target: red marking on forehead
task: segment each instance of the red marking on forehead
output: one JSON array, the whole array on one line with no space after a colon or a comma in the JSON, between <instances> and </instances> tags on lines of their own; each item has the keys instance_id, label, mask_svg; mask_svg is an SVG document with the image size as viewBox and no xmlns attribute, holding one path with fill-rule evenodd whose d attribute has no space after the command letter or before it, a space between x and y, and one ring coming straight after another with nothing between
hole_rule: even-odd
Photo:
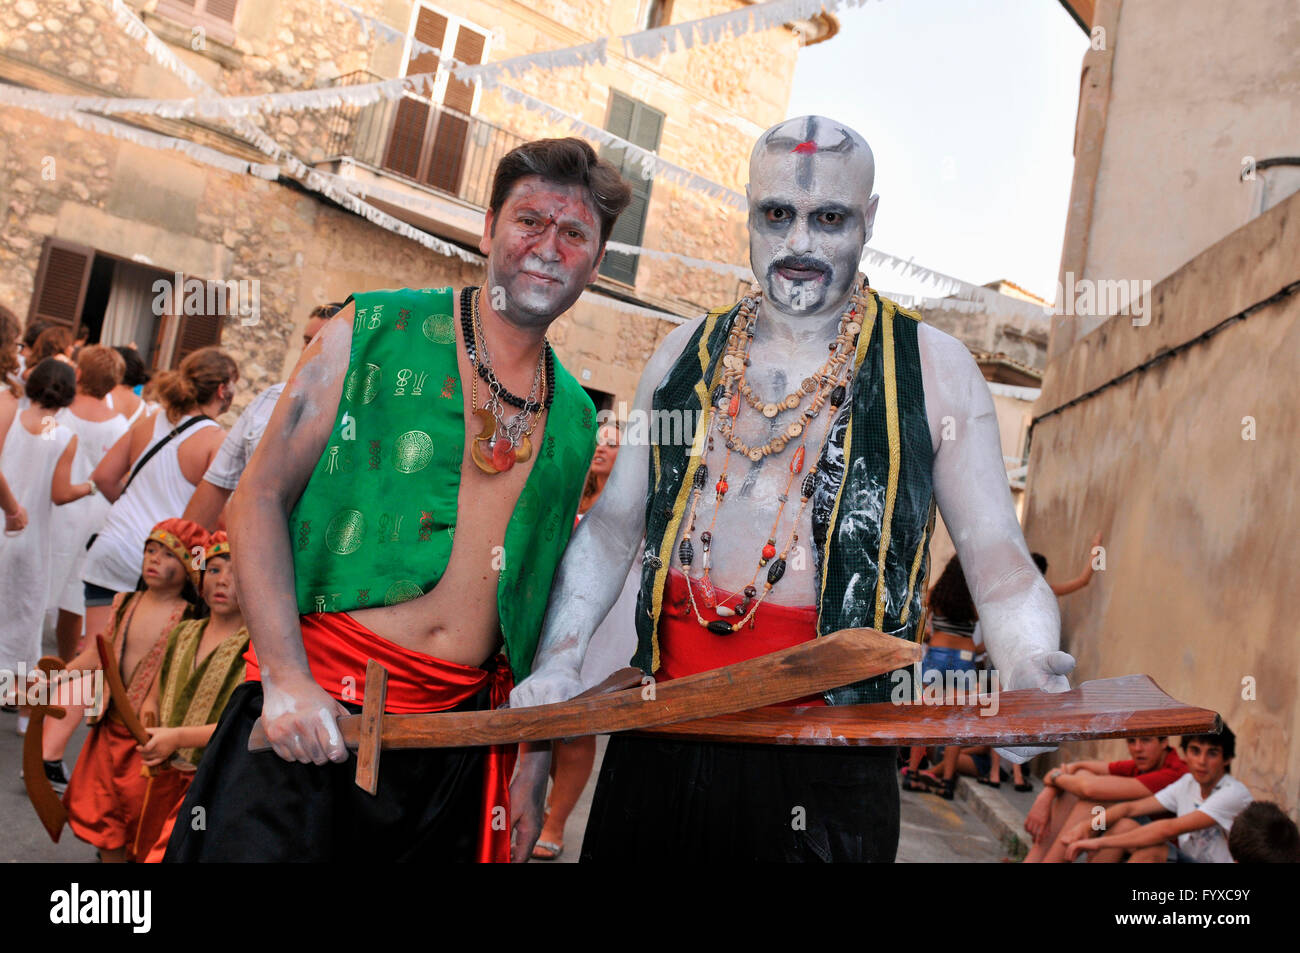
<instances>
[{"instance_id":1,"label":"red marking on forehead","mask_svg":"<svg viewBox=\"0 0 1300 953\"><path fill-rule=\"evenodd\" d=\"M815 140L808 140L798 144L791 152L802 155L811 155L817 153L818 149Z\"/></svg>"}]
</instances>

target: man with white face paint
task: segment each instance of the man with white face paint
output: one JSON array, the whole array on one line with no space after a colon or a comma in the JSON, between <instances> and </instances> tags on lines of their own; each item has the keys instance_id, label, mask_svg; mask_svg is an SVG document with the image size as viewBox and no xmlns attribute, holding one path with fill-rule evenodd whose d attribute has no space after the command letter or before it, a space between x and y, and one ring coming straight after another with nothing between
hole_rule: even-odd
<instances>
[{"instance_id":1,"label":"man with white face paint","mask_svg":"<svg viewBox=\"0 0 1300 953\"><path fill-rule=\"evenodd\" d=\"M569 138L523 143L497 166L480 249L487 257L487 286L357 293L310 343L279 400L261 443L229 506L228 523L252 645L246 682L229 703L179 816L190 819L202 807L205 825L178 823L168 860L510 860L509 757L505 747L395 752L386 755L375 796L356 788L353 757L344 746L336 720L364 704L366 661L376 658L389 672L384 711L415 714L504 704L510 681L530 672L552 576L569 535L596 440L595 407L551 352L544 333L594 278L612 227L631 196L629 186L585 141ZM259 715L274 752L249 753L246 742ZM526 859L539 830L518 832L529 846L517 859Z\"/></svg>"},{"instance_id":2,"label":"man with white face paint","mask_svg":"<svg viewBox=\"0 0 1300 953\"><path fill-rule=\"evenodd\" d=\"M692 446L625 446L603 495L577 531L560 565L533 674L511 694L514 707L554 701L575 695L586 641L618 594L618 582L644 537L644 570L636 620L640 645L632 661L660 679L687 676L854 626L917 639L935 501L951 533L1004 687L1064 691L1074 660L1060 651L1057 603L1031 560L1012 507L991 395L966 347L873 291L857 268L877 212L872 151L860 135L833 120L813 116L784 121L760 136L750 156L749 202L750 261L762 291L672 332L646 367L635 403L640 412L698 409L706 420ZM699 860L894 860L900 826L895 750L811 745L730 745L614 736L607 750L583 848L584 859L628 859L656 855ZM799 701L801 705L888 701L891 679L883 676ZM527 803L532 773L516 781L518 802ZM545 752L528 752L523 761L544 760Z\"/></svg>"}]
</instances>

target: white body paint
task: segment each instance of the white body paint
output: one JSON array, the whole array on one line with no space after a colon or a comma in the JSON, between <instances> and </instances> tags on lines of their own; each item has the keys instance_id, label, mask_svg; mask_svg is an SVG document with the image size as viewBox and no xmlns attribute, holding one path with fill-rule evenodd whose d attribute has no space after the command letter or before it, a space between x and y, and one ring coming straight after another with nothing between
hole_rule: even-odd
<instances>
[{"instance_id":1,"label":"white body paint","mask_svg":"<svg viewBox=\"0 0 1300 953\"><path fill-rule=\"evenodd\" d=\"M862 137L829 120L790 119L759 138L750 161L750 261L764 288L747 377L763 399L778 400L821 366L849 296L862 250L871 233L878 197L873 195L874 163ZM1055 597L1032 561L1012 505L991 393L965 345L924 323L918 333L927 414L934 452L933 483L937 504L954 542L1002 688L1065 691L1073 660L1059 649L1059 617ZM580 691L578 676L588 640L616 599L643 534L649 446L630 444L622 448L604 493L576 530L556 575L533 675L515 688L510 701L516 707L564 700ZM737 591L749 583L771 528L798 441L756 465L733 453L728 468L729 491L713 531L711 578L719 589ZM789 569L768 600L780 605L815 605L816 577L811 550L811 516L806 510L797 531L806 556L799 564L792 548ZM634 403L637 410L649 412L652 395L703 318L672 331L646 366ZM857 499L841 501L842 519L878 522L883 509L884 475ZM766 442L772 422L742 405L736 435L751 446ZM817 143L809 174L799 155L768 146L770 139ZM825 411L810 424L806 453L809 462L817 456L829 422ZM775 539L778 550L785 545L798 504L798 476ZM723 442L715 435L714 450L705 456L711 486L722 472ZM713 517L713 492L706 492L697 511L695 540ZM1043 749L1009 749L1002 752L1017 762ZM943 421L950 416L956 437L943 441ZM776 416L782 427L796 415L792 412ZM838 225L827 209L844 213Z\"/></svg>"}]
</instances>

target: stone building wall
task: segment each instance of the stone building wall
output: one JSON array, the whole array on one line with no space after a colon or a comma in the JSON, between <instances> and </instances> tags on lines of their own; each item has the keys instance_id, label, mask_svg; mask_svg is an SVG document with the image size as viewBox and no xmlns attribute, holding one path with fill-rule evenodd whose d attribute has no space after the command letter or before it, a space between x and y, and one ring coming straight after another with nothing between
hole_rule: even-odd
<instances>
[{"instance_id":1,"label":"stone building wall","mask_svg":"<svg viewBox=\"0 0 1300 953\"><path fill-rule=\"evenodd\" d=\"M262 282L262 322L254 328L228 324L221 340L245 365L246 385L237 405L289 371L297 352L297 330L313 304L365 288L477 281L477 271L368 224L295 186L235 176L17 109L0 109L0 196L6 196L0 251L0 296L22 315L30 302L43 238L52 234L123 257L142 256L158 267L214 278L255 278ZM666 113L660 155L736 190L744 190L749 149L760 130L784 117L799 41L789 30L776 29L643 61L626 59L615 42L607 64L521 74L511 84L603 128L613 88ZM402 45L374 33L366 40L353 17L325 0L243 0L230 45L208 35L196 44L191 30L155 13L156 0L129 4L181 59L224 96L320 87L355 69L390 77L400 75ZM12 79L55 92L181 99L193 94L180 79L148 58L141 43L127 36L104 5L86 0L19 0L0 11L0 64ZM436 6L494 32L489 61L636 31L636 3L490 0L445 0ZM642 365L674 324L583 303L555 325L552 336L565 364L592 371L583 383L630 402ZM747 264L744 212L659 179L653 187L643 245L740 265ZM690 315L736 299L740 281L678 264L642 259L635 291L643 300ZM308 163L325 157L325 113L304 111L252 116L251 120ZM525 137L565 135L568 131L485 90L478 109L479 117ZM260 157L218 122L141 119L143 126L256 160ZM411 0L352 0L354 5L402 31L410 21ZM677 0L673 23L735 9L738 0ZM51 182L39 175L44 156L54 156L58 172Z\"/></svg>"},{"instance_id":2,"label":"stone building wall","mask_svg":"<svg viewBox=\"0 0 1300 953\"><path fill-rule=\"evenodd\" d=\"M1296 818L1300 775L1300 645L1294 637L1294 583L1300 576L1300 552L1292 543L1300 522L1300 499L1295 480L1295 449L1300 439L1294 408L1300 403L1294 356L1300 353L1300 295L1291 295L1090 397L1089 393L1167 349L1189 341L1300 279L1300 198L1299 193L1221 240L1153 288L1151 324L1135 327L1125 315L1110 319L1050 360L1036 413L1040 415L1082 396L1081 402L1039 422L1033 431L1024 525L1029 543L1056 565L1077 566L1079 547L1099 528L1105 535L1106 567L1085 590L1061 602L1064 647L1078 658L1078 680L1145 672L1177 699L1219 711L1238 737L1233 773L1259 797L1276 800ZM1071 745L1070 757L1093 757L1113 746Z\"/></svg>"}]
</instances>

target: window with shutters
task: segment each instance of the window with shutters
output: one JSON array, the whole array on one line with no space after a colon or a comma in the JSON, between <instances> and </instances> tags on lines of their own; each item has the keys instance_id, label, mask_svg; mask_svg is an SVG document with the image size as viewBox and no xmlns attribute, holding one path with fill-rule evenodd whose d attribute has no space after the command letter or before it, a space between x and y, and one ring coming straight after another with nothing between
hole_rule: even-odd
<instances>
[{"instance_id":1,"label":"window with shutters","mask_svg":"<svg viewBox=\"0 0 1300 953\"><path fill-rule=\"evenodd\" d=\"M625 147L604 147L601 155L617 167L632 189L632 199L617 221L610 235L610 240L631 245L640 245L643 239L651 191L651 181L641 175L641 161ZM664 114L617 91L612 90L607 130L625 140L648 151L657 151L663 130ZM600 268L603 276L631 285L635 284L639 256L620 253L607 250Z\"/></svg>"},{"instance_id":2,"label":"window with shutters","mask_svg":"<svg viewBox=\"0 0 1300 953\"><path fill-rule=\"evenodd\" d=\"M233 43L235 37L234 24L239 0L158 0L157 13L177 22L193 28L200 28L215 39L228 44Z\"/></svg>"},{"instance_id":3,"label":"window with shutters","mask_svg":"<svg viewBox=\"0 0 1300 953\"><path fill-rule=\"evenodd\" d=\"M478 85L457 80L449 71L438 72L440 57L427 48L434 48L469 66L484 62L487 54L489 31L432 7L416 4L407 38L404 75L428 77L418 92L407 91L397 104L384 162L384 167L448 193L459 194L471 121L479 96Z\"/></svg>"},{"instance_id":4,"label":"window with shutters","mask_svg":"<svg viewBox=\"0 0 1300 953\"><path fill-rule=\"evenodd\" d=\"M27 323L42 320L62 326L74 331L78 329L95 255L94 249L50 236L45 239L39 264Z\"/></svg>"}]
</instances>

